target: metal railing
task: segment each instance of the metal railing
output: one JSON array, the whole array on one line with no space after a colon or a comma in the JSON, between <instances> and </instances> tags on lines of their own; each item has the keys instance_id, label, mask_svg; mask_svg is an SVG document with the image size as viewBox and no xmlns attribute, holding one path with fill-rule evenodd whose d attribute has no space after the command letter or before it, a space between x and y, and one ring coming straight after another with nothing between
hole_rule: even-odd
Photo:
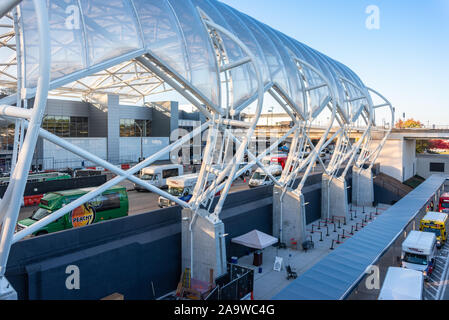
<instances>
[{"instance_id":1,"label":"metal railing","mask_svg":"<svg viewBox=\"0 0 449 320\"><path fill-rule=\"evenodd\" d=\"M254 289L254 270L250 269L240 266L232 264L228 264L227 268L228 272L223 276L217 279L215 284L217 285L205 299L205 300L209 301L226 300L241 300L245 297L252 293Z\"/></svg>"}]
</instances>

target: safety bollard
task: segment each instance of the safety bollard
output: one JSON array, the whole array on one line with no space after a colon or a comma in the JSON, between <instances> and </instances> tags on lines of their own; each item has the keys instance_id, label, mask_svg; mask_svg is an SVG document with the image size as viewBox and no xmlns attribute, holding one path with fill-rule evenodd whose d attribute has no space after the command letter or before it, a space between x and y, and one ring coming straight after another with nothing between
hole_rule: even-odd
<instances>
[{"instance_id":1,"label":"safety bollard","mask_svg":"<svg viewBox=\"0 0 449 320\"><path fill-rule=\"evenodd\" d=\"M359 231L358 227L358 223L356 223L355 232L358 232Z\"/></svg>"},{"instance_id":2,"label":"safety bollard","mask_svg":"<svg viewBox=\"0 0 449 320\"><path fill-rule=\"evenodd\" d=\"M339 218L338 223L338 229L341 229L341 221Z\"/></svg>"},{"instance_id":3,"label":"safety bollard","mask_svg":"<svg viewBox=\"0 0 449 320\"><path fill-rule=\"evenodd\" d=\"M321 242L325 241L323 239L323 232L320 232L320 242Z\"/></svg>"},{"instance_id":4,"label":"safety bollard","mask_svg":"<svg viewBox=\"0 0 449 320\"><path fill-rule=\"evenodd\" d=\"M350 218L351 216L350 220L353 221L354 221L353 216L353 214L351 210L350 213Z\"/></svg>"},{"instance_id":5,"label":"safety bollard","mask_svg":"<svg viewBox=\"0 0 449 320\"><path fill-rule=\"evenodd\" d=\"M341 244L340 239L340 234L338 234L337 243L337 244Z\"/></svg>"},{"instance_id":6,"label":"safety bollard","mask_svg":"<svg viewBox=\"0 0 449 320\"><path fill-rule=\"evenodd\" d=\"M321 230L321 221L318 221L318 226L317 230Z\"/></svg>"},{"instance_id":7,"label":"safety bollard","mask_svg":"<svg viewBox=\"0 0 449 320\"><path fill-rule=\"evenodd\" d=\"M368 222L368 217L369 216L365 215L365 224L369 223Z\"/></svg>"},{"instance_id":8,"label":"safety bollard","mask_svg":"<svg viewBox=\"0 0 449 320\"><path fill-rule=\"evenodd\" d=\"M326 236L329 237L330 236L329 232L329 228L327 225L326 229L327 227L327 232Z\"/></svg>"},{"instance_id":9,"label":"safety bollard","mask_svg":"<svg viewBox=\"0 0 449 320\"><path fill-rule=\"evenodd\" d=\"M328 227L328 221L326 218L324 227Z\"/></svg>"},{"instance_id":10,"label":"safety bollard","mask_svg":"<svg viewBox=\"0 0 449 320\"><path fill-rule=\"evenodd\" d=\"M361 213L365 214L366 213L365 210L365 206L363 206L363 212Z\"/></svg>"},{"instance_id":11,"label":"safety bollard","mask_svg":"<svg viewBox=\"0 0 449 320\"><path fill-rule=\"evenodd\" d=\"M337 226L335 222L334 224L334 233L338 232L337 231Z\"/></svg>"},{"instance_id":12,"label":"safety bollard","mask_svg":"<svg viewBox=\"0 0 449 320\"><path fill-rule=\"evenodd\" d=\"M351 226L351 230L350 235L354 235L354 226Z\"/></svg>"},{"instance_id":13,"label":"safety bollard","mask_svg":"<svg viewBox=\"0 0 449 320\"><path fill-rule=\"evenodd\" d=\"M347 220L345 216L344 218L344 226L348 225L347 224Z\"/></svg>"},{"instance_id":14,"label":"safety bollard","mask_svg":"<svg viewBox=\"0 0 449 320\"><path fill-rule=\"evenodd\" d=\"M332 240L332 244L330 250L334 250L334 248L335 240Z\"/></svg>"},{"instance_id":15,"label":"safety bollard","mask_svg":"<svg viewBox=\"0 0 449 320\"><path fill-rule=\"evenodd\" d=\"M342 239L346 239L345 233L345 229L343 229Z\"/></svg>"}]
</instances>

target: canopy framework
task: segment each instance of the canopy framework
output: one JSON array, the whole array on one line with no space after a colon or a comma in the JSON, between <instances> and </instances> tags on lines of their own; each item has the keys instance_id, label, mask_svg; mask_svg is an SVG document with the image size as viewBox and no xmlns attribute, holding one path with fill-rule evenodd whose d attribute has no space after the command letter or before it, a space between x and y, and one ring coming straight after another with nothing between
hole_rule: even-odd
<instances>
[{"instance_id":1,"label":"canopy framework","mask_svg":"<svg viewBox=\"0 0 449 320\"><path fill-rule=\"evenodd\" d=\"M301 170L307 169L296 192L300 191L321 151L334 139L338 139L337 150L328 166L322 164L328 174L335 176L339 167L347 162L347 168L353 163L359 150L363 150L355 163L361 167L368 161L374 162L381 148L368 153L373 119L373 106L368 90L357 76L345 66L301 43L215 0L81 0L57 1L23 0L15 12L2 17L0 22L7 21L0 28L11 29L0 36L0 46L13 54L0 66L0 86L6 89L6 96L0 100L0 114L9 121L16 121L17 165L12 175L18 179L11 183L1 203L0 278L4 275L8 255L11 244L34 232L121 181L129 179L161 195L194 212L192 223L197 215L206 216L218 221L222 207L233 181L255 164L263 168L260 160L276 148L278 144L293 134L295 143L289 157L288 166L279 182L269 175L276 184L289 189ZM146 96L175 90L196 107L209 120L203 126L127 171L120 170L101 159L40 128L48 94L61 97L77 97L96 103L100 94L116 93L128 101L145 103ZM117 177L32 226L14 235L21 197L26 179L29 166L38 135L74 153L111 170ZM132 175L157 160L163 153L174 149L209 128L207 145L199 178L191 203L186 203ZM248 143L259 121L265 93L269 93L292 119L294 124L287 134L257 157L248 150ZM331 113L327 130L316 147L307 134L316 119L325 111ZM349 140L350 132L360 118L366 123L365 137L352 147ZM251 123L240 121L240 114L252 104L257 104L256 115ZM335 136L328 137L335 118L340 128ZM237 168L246 153L250 161L245 168ZM27 109L27 98L36 97L33 109ZM221 192L219 202L213 207L213 200L217 192ZM305 157L306 147L312 147L311 155ZM235 128L239 128L243 134L235 134Z\"/></svg>"}]
</instances>

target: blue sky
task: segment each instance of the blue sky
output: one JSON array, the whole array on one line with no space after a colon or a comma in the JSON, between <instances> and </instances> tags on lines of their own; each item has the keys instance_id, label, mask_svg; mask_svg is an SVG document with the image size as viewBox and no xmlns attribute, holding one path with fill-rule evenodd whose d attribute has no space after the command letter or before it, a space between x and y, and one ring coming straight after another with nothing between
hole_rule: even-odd
<instances>
[{"instance_id":1,"label":"blue sky","mask_svg":"<svg viewBox=\"0 0 449 320\"><path fill-rule=\"evenodd\" d=\"M296 0L221 0L232 6L347 65L357 73L367 85L379 91L393 103L400 118L405 111L407 118L415 118L426 124L449 125L449 0ZM380 10L380 30L369 30L364 26L368 15L365 11L369 5L377 5Z\"/></svg>"}]
</instances>

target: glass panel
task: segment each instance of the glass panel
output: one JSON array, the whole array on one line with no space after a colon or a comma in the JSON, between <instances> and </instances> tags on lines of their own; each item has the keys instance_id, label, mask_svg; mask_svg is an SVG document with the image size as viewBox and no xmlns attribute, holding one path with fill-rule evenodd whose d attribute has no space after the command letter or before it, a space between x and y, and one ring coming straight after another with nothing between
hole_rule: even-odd
<instances>
[{"instance_id":1,"label":"glass panel","mask_svg":"<svg viewBox=\"0 0 449 320\"><path fill-rule=\"evenodd\" d=\"M140 38L140 32L138 31L137 22L133 9L129 1L119 0L80 0L87 36L89 65L93 65L119 56L133 51L143 47Z\"/></svg>"},{"instance_id":2,"label":"glass panel","mask_svg":"<svg viewBox=\"0 0 449 320\"><path fill-rule=\"evenodd\" d=\"M350 104L345 103L345 109L350 121L352 118L352 116L356 114L360 108L362 104L366 104L368 102L365 100L358 100ZM334 68L340 76L345 78L356 83L358 82L353 81L352 76L348 74L340 64L333 59L329 58L329 62L334 66ZM356 89L353 85L351 85L346 82L342 82L349 96L345 98L347 99L356 98L361 96L360 91Z\"/></svg>"},{"instance_id":3,"label":"glass panel","mask_svg":"<svg viewBox=\"0 0 449 320\"><path fill-rule=\"evenodd\" d=\"M147 137L151 136L151 121L149 120L143 120L125 119L121 119L120 122L120 136L123 137L141 137L142 134L143 133L143 137ZM142 129L144 131L142 132L141 131Z\"/></svg>"},{"instance_id":4,"label":"glass panel","mask_svg":"<svg viewBox=\"0 0 449 320\"><path fill-rule=\"evenodd\" d=\"M219 10L222 15L228 23L232 28L234 33L248 48L255 56L257 60L256 62L262 75L262 77L264 84L268 84L271 80L263 52L258 43L251 32L246 25L242 21L239 17L240 13L232 8L224 4L219 2L215 2L216 6ZM251 78L256 79L254 72L250 67L251 73Z\"/></svg>"},{"instance_id":5,"label":"glass panel","mask_svg":"<svg viewBox=\"0 0 449 320\"><path fill-rule=\"evenodd\" d=\"M290 89L288 83L286 75L284 72L285 70L280 57L275 47L270 39L259 26L259 24L253 19L247 16L248 15L241 14L240 17L246 24L251 31L261 47L264 54L267 65L271 75L271 80L279 86L286 94L290 94Z\"/></svg>"},{"instance_id":6,"label":"glass panel","mask_svg":"<svg viewBox=\"0 0 449 320\"><path fill-rule=\"evenodd\" d=\"M264 29L266 34L271 38L283 62L285 73L287 76L287 80L289 84L290 90L289 95L291 100L302 110L303 108L303 98L302 85L298 77L298 71L296 63L292 59L289 53L284 46L280 39L276 35L275 31L265 25L261 25Z\"/></svg>"},{"instance_id":7,"label":"glass panel","mask_svg":"<svg viewBox=\"0 0 449 320\"><path fill-rule=\"evenodd\" d=\"M211 42L204 26L200 19L197 11L192 5L190 1L181 1L171 0L170 3L178 19L186 43L186 47L191 69L190 72L192 85L216 106L220 103L219 96L218 78L215 54L212 49Z\"/></svg>"},{"instance_id":8,"label":"glass panel","mask_svg":"<svg viewBox=\"0 0 449 320\"><path fill-rule=\"evenodd\" d=\"M50 0L49 3L49 17L51 44L51 79L53 80L82 69L86 67L84 59L85 55L83 31L80 13L77 0L68 0L64 1ZM21 4L23 23L25 51L27 81L25 86L32 87L37 86L39 53L39 38L36 17L34 7L32 0L24 0Z\"/></svg>"},{"instance_id":9,"label":"glass panel","mask_svg":"<svg viewBox=\"0 0 449 320\"><path fill-rule=\"evenodd\" d=\"M317 61L319 61L321 66L321 70L328 79L333 88L333 90L336 96L337 101L339 106L344 106L344 102L346 98L344 89L338 75L333 67L329 64L326 56L315 50L309 47L308 48L312 55L313 54Z\"/></svg>"},{"instance_id":10,"label":"glass panel","mask_svg":"<svg viewBox=\"0 0 449 320\"><path fill-rule=\"evenodd\" d=\"M143 31L145 46L149 50L186 80L190 81L189 66L181 31L180 31L172 10L165 0L133 0Z\"/></svg>"},{"instance_id":11,"label":"glass panel","mask_svg":"<svg viewBox=\"0 0 449 320\"><path fill-rule=\"evenodd\" d=\"M311 99L310 104L310 109L304 111L307 115L315 108L319 106L321 102L327 94L328 92L327 88L323 88L311 91L310 94ZM293 43L301 54L303 58L302 59L317 69L321 71L321 67L319 64L307 49L306 46L299 42L295 41ZM304 73L309 87L311 87L323 84L323 80L314 72L309 69L310 68L305 68Z\"/></svg>"},{"instance_id":12,"label":"glass panel","mask_svg":"<svg viewBox=\"0 0 449 320\"><path fill-rule=\"evenodd\" d=\"M231 70L232 84L232 100L233 107L237 107L251 98L256 92L256 82L255 78L250 77L250 68L252 68L251 64L246 64ZM233 29L224 18L216 6L216 1L200 0L192 0L194 6L202 9L213 22L225 28L229 31L235 33ZM246 56L238 45L228 37L221 33L220 34L229 63L237 62Z\"/></svg>"}]
</instances>

